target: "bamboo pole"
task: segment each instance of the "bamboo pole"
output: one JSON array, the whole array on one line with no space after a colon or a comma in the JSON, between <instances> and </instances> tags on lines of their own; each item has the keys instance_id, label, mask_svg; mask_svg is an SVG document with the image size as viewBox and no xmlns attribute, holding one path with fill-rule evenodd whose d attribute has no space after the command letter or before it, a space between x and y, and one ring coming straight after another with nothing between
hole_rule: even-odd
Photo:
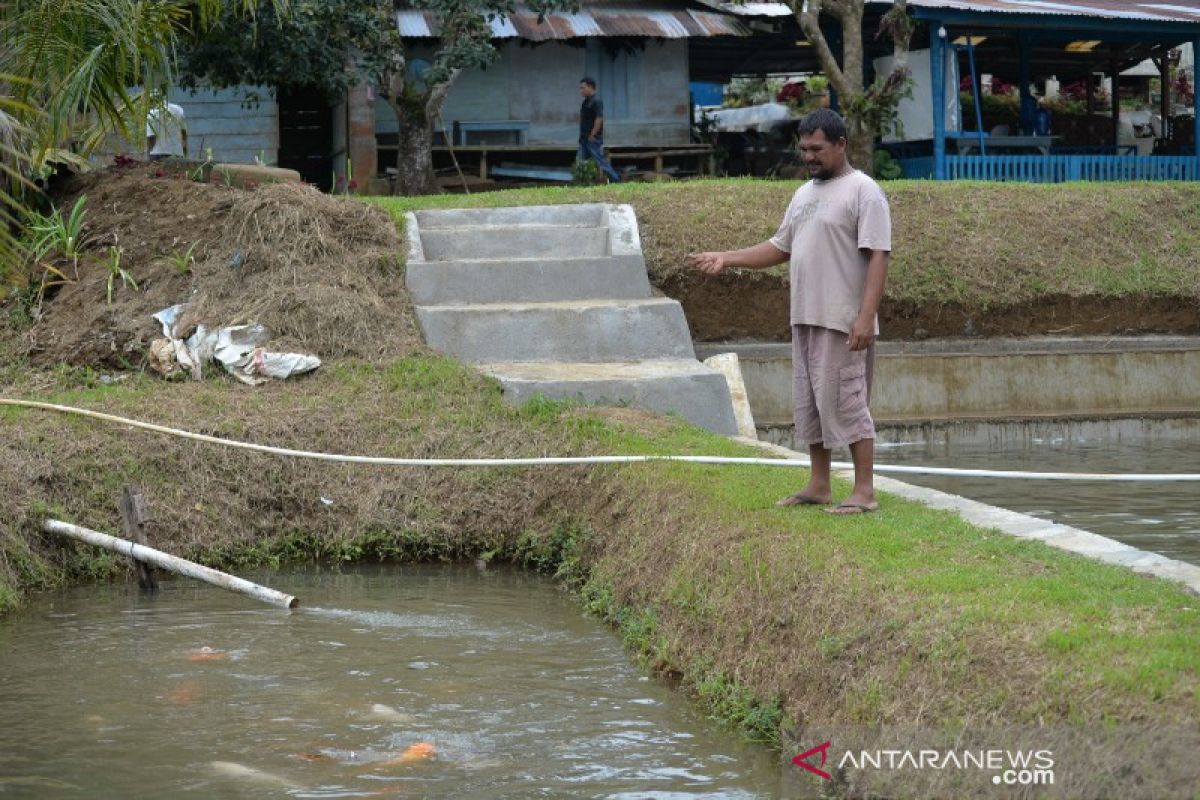
<instances>
[{"instance_id":1,"label":"bamboo pole","mask_svg":"<svg viewBox=\"0 0 1200 800\"><path fill-rule=\"evenodd\" d=\"M58 520L46 520L43 529L113 551L175 573L203 581L227 590L237 592L276 606L289 609L297 606L299 601L295 597L195 563L143 545Z\"/></svg>"}]
</instances>

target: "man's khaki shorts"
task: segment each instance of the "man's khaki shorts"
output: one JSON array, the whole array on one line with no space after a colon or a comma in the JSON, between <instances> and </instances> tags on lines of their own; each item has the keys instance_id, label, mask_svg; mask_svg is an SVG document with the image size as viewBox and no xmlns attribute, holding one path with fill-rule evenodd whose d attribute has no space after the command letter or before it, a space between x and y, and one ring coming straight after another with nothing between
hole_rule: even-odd
<instances>
[{"instance_id":1,"label":"man's khaki shorts","mask_svg":"<svg viewBox=\"0 0 1200 800\"><path fill-rule=\"evenodd\" d=\"M844 447L861 440L875 438L875 429L869 408L875 348L874 339L866 350L849 351L847 333L815 326L792 325L793 389L795 432L794 442L797 447L820 444L829 449Z\"/></svg>"}]
</instances>

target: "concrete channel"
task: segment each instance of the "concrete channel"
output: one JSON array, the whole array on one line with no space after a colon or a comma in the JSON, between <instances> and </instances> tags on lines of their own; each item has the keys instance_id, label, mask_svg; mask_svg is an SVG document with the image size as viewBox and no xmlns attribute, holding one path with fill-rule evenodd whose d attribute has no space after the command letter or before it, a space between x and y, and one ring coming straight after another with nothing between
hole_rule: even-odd
<instances>
[{"instance_id":1,"label":"concrete channel","mask_svg":"<svg viewBox=\"0 0 1200 800\"><path fill-rule=\"evenodd\" d=\"M871 406L877 423L883 427L955 421L996 421L1050 419L1091 419L1152 416L1162 418L1200 416L1200 337L1036 337L1025 339L961 339L918 342L879 342ZM792 425L790 344L783 343L723 344L701 343L695 347L701 360L719 353L737 352L751 408L759 430Z\"/></svg>"}]
</instances>

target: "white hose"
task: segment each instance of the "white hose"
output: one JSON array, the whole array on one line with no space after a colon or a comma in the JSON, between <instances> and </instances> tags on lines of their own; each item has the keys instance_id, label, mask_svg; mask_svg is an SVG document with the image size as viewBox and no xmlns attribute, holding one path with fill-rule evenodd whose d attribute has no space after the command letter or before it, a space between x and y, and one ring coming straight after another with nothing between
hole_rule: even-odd
<instances>
[{"instance_id":1,"label":"white hose","mask_svg":"<svg viewBox=\"0 0 1200 800\"><path fill-rule=\"evenodd\" d=\"M343 455L274 447L226 439L172 428L81 408L31 401L0 398L0 404L78 415L193 440L276 455L348 463L416 467L472 467L624 464L666 461L718 465L755 465L779 467L809 467L808 459L791 459L672 455L641 455L569 457L442 459L420 459ZM896 465L874 465L874 471L881 472L968 477L1007 478L1044 480L1170 482L1200 482L1200 473L1121 474L1011 471ZM832 467L839 470L852 469L854 465L844 462L833 462Z\"/></svg>"}]
</instances>

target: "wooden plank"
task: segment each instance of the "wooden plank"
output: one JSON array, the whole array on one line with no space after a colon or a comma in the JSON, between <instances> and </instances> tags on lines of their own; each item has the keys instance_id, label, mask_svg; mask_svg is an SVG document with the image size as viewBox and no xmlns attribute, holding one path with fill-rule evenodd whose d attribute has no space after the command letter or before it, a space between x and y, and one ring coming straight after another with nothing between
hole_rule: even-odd
<instances>
[{"instance_id":1,"label":"wooden plank","mask_svg":"<svg viewBox=\"0 0 1200 800\"><path fill-rule=\"evenodd\" d=\"M148 545L145 533L147 523L143 493L140 488L133 486L124 486L119 504L123 532L127 538L143 546ZM139 587L145 591L154 592L158 591L158 583L153 568L144 562L131 558L131 563L138 572Z\"/></svg>"}]
</instances>

